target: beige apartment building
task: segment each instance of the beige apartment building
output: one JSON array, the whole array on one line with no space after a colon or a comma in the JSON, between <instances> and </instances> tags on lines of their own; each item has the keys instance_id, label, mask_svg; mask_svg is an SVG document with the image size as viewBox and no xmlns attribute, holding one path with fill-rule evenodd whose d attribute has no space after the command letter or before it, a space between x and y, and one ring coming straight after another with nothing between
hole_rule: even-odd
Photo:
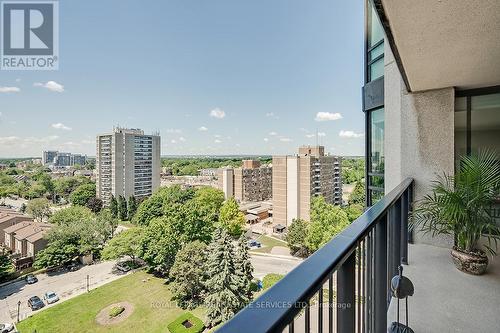
<instances>
[{"instance_id":1,"label":"beige apartment building","mask_svg":"<svg viewBox=\"0 0 500 333\"><path fill-rule=\"evenodd\" d=\"M145 135L143 130L137 129L127 129L118 127L113 129L113 133L98 135L96 141L97 146L96 155L96 166L97 174L96 179L97 197L101 198L105 204L109 204L111 196L117 197L122 196L127 199L132 196L138 199L149 196L160 186L160 173L161 169L160 152L160 137L158 134L150 135Z\"/></svg>"},{"instance_id":2,"label":"beige apartment building","mask_svg":"<svg viewBox=\"0 0 500 333\"><path fill-rule=\"evenodd\" d=\"M299 155L291 156L277 156L273 157L273 223L289 226L293 219L299 218L310 221L310 201L313 196L323 196L327 202L338 205L342 203L341 157L325 155L324 146L304 146L299 148Z\"/></svg>"},{"instance_id":3,"label":"beige apartment building","mask_svg":"<svg viewBox=\"0 0 500 333\"><path fill-rule=\"evenodd\" d=\"M224 193L226 198L233 197L240 202L256 202L268 200L272 198L272 166L262 166L259 160L244 160L241 168L222 168L218 170L218 186Z\"/></svg>"}]
</instances>

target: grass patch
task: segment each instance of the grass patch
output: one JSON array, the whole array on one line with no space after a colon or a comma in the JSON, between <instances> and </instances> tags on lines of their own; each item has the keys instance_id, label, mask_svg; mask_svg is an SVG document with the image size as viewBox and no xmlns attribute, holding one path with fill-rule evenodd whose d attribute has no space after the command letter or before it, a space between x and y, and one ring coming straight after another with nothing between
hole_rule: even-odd
<instances>
[{"instance_id":1,"label":"grass patch","mask_svg":"<svg viewBox=\"0 0 500 333\"><path fill-rule=\"evenodd\" d=\"M262 281L263 287L264 290L268 289L271 287L284 277L284 275L272 273L270 273L265 276Z\"/></svg>"},{"instance_id":2,"label":"grass patch","mask_svg":"<svg viewBox=\"0 0 500 333\"><path fill-rule=\"evenodd\" d=\"M178 318L169 324L168 327L169 332L174 333L199 333L203 331L205 327L202 320L198 318L191 313L187 312L178 317Z\"/></svg>"},{"instance_id":3,"label":"grass patch","mask_svg":"<svg viewBox=\"0 0 500 333\"><path fill-rule=\"evenodd\" d=\"M264 235L260 235L257 239L262 245L262 247L260 248L250 250L254 252L265 253L270 253L272 249L272 248L276 246L287 247L287 243L284 241L271 237Z\"/></svg>"},{"instance_id":4,"label":"grass patch","mask_svg":"<svg viewBox=\"0 0 500 333\"><path fill-rule=\"evenodd\" d=\"M113 307L109 312L109 316L113 318L116 317L122 313L125 309L125 308L121 306L116 306L118 307Z\"/></svg>"},{"instance_id":5,"label":"grass patch","mask_svg":"<svg viewBox=\"0 0 500 333\"><path fill-rule=\"evenodd\" d=\"M76 332L100 333L107 332L115 333L128 332L167 333L167 325L185 312L171 301L171 295L168 286L164 285L164 280L150 275L143 271L139 271L114 281L85 294L76 297L40 312L20 322L17 326L20 333L31 333L35 331L41 333L63 332L67 333ZM134 312L124 321L112 326L101 326L94 321L100 311L111 304L120 302L128 302L134 305ZM201 308L193 309L193 314L200 318L205 318L205 310Z\"/></svg>"}]
</instances>

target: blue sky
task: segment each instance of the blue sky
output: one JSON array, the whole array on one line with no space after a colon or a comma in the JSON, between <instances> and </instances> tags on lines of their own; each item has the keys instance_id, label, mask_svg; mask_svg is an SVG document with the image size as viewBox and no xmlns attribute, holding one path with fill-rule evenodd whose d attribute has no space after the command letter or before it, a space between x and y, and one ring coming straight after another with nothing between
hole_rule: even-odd
<instances>
[{"instance_id":1,"label":"blue sky","mask_svg":"<svg viewBox=\"0 0 500 333\"><path fill-rule=\"evenodd\" d=\"M363 139L364 125L361 109L361 90L363 75L363 2L334 0L232 0L196 1L192 0L122 1L81 0L60 2L60 62L58 71L0 71L0 157L41 156L41 150L51 149L95 155L95 134L110 131L114 125L141 128L147 132L160 131L162 138L162 155L187 154L294 154L299 145L316 143L316 134L329 152L342 155L363 155Z\"/></svg>"}]
</instances>

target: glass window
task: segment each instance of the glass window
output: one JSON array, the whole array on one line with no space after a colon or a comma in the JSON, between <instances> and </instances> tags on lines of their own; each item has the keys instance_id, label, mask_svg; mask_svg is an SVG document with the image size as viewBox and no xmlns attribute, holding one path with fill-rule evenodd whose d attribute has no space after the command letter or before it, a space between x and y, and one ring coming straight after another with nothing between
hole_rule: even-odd
<instances>
[{"instance_id":1,"label":"glass window","mask_svg":"<svg viewBox=\"0 0 500 333\"><path fill-rule=\"evenodd\" d=\"M384 109L380 108L370 112L370 125L369 123L370 131L370 147L368 181L368 186L369 194L368 203L371 205L377 202L384 194Z\"/></svg>"},{"instance_id":2,"label":"glass window","mask_svg":"<svg viewBox=\"0 0 500 333\"><path fill-rule=\"evenodd\" d=\"M368 14L368 39L367 48L368 46L367 55L367 82L372 81L384 75L384 42L383 44L384 34L383 29L380 23L376 12L369 2L370 8Z\"/></svg>"},{"instance_id":3,"label":"glass window","mask_svg":"<svg viewBox=\"0 0 500 333\"><path fill-rule=\"evenodd\" d=\"M471 96L471 144L470 153L476 153L482 149L496 150L500 154L500 93L480 96Z\"/></svg>"},{"instance_id":4,"label":"glass window","mask_svg":"<svg viewBox=\"0 0 500 333\"><path fill-rule=\"evenodd\" d=\"M460 157L467 154L467 114L466 97L460 97L456 98L455 105L454 124L455 122L454 144L455 148L454 152L456 164ZM455 166L456 169L460 166L457 163Z\"/></svg>"},{"instance_id":5,"label":"glass window","mask_svg":"<svg viewBox=\"0 0 500 333\"><path fill-rule=\"evenodd\" d=\"M375 173L379 173L383 174L384 170L384 109L383 108L372 111L370 116L371 120L370 123L371 153L370 160L371 172Z\"/></svg>"}]
</instances>

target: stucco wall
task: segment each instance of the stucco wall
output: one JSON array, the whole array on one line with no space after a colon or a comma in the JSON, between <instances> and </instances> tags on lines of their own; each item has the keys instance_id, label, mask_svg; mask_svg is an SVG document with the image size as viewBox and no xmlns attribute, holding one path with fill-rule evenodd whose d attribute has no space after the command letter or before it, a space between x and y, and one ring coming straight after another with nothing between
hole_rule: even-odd
<instances>
[{"instance_id":1,"label":"stucco wall","mask_svg":"<svg viewBox=\"0 0 500 333\"><path fill-rule=\"evenodd\" d=\"M454 87L415 93L407 93L401 77L390 51L386 47L385 66L385 159L385 189L387 193L407 177L415 178L415 196L417 200L428 192L430 183L438 174L454 172ZM454 244L452 237L433 237L417 232L414 238L416 242L426 243L441 246L450 247Z\"/></svg>"}]
</instances>

